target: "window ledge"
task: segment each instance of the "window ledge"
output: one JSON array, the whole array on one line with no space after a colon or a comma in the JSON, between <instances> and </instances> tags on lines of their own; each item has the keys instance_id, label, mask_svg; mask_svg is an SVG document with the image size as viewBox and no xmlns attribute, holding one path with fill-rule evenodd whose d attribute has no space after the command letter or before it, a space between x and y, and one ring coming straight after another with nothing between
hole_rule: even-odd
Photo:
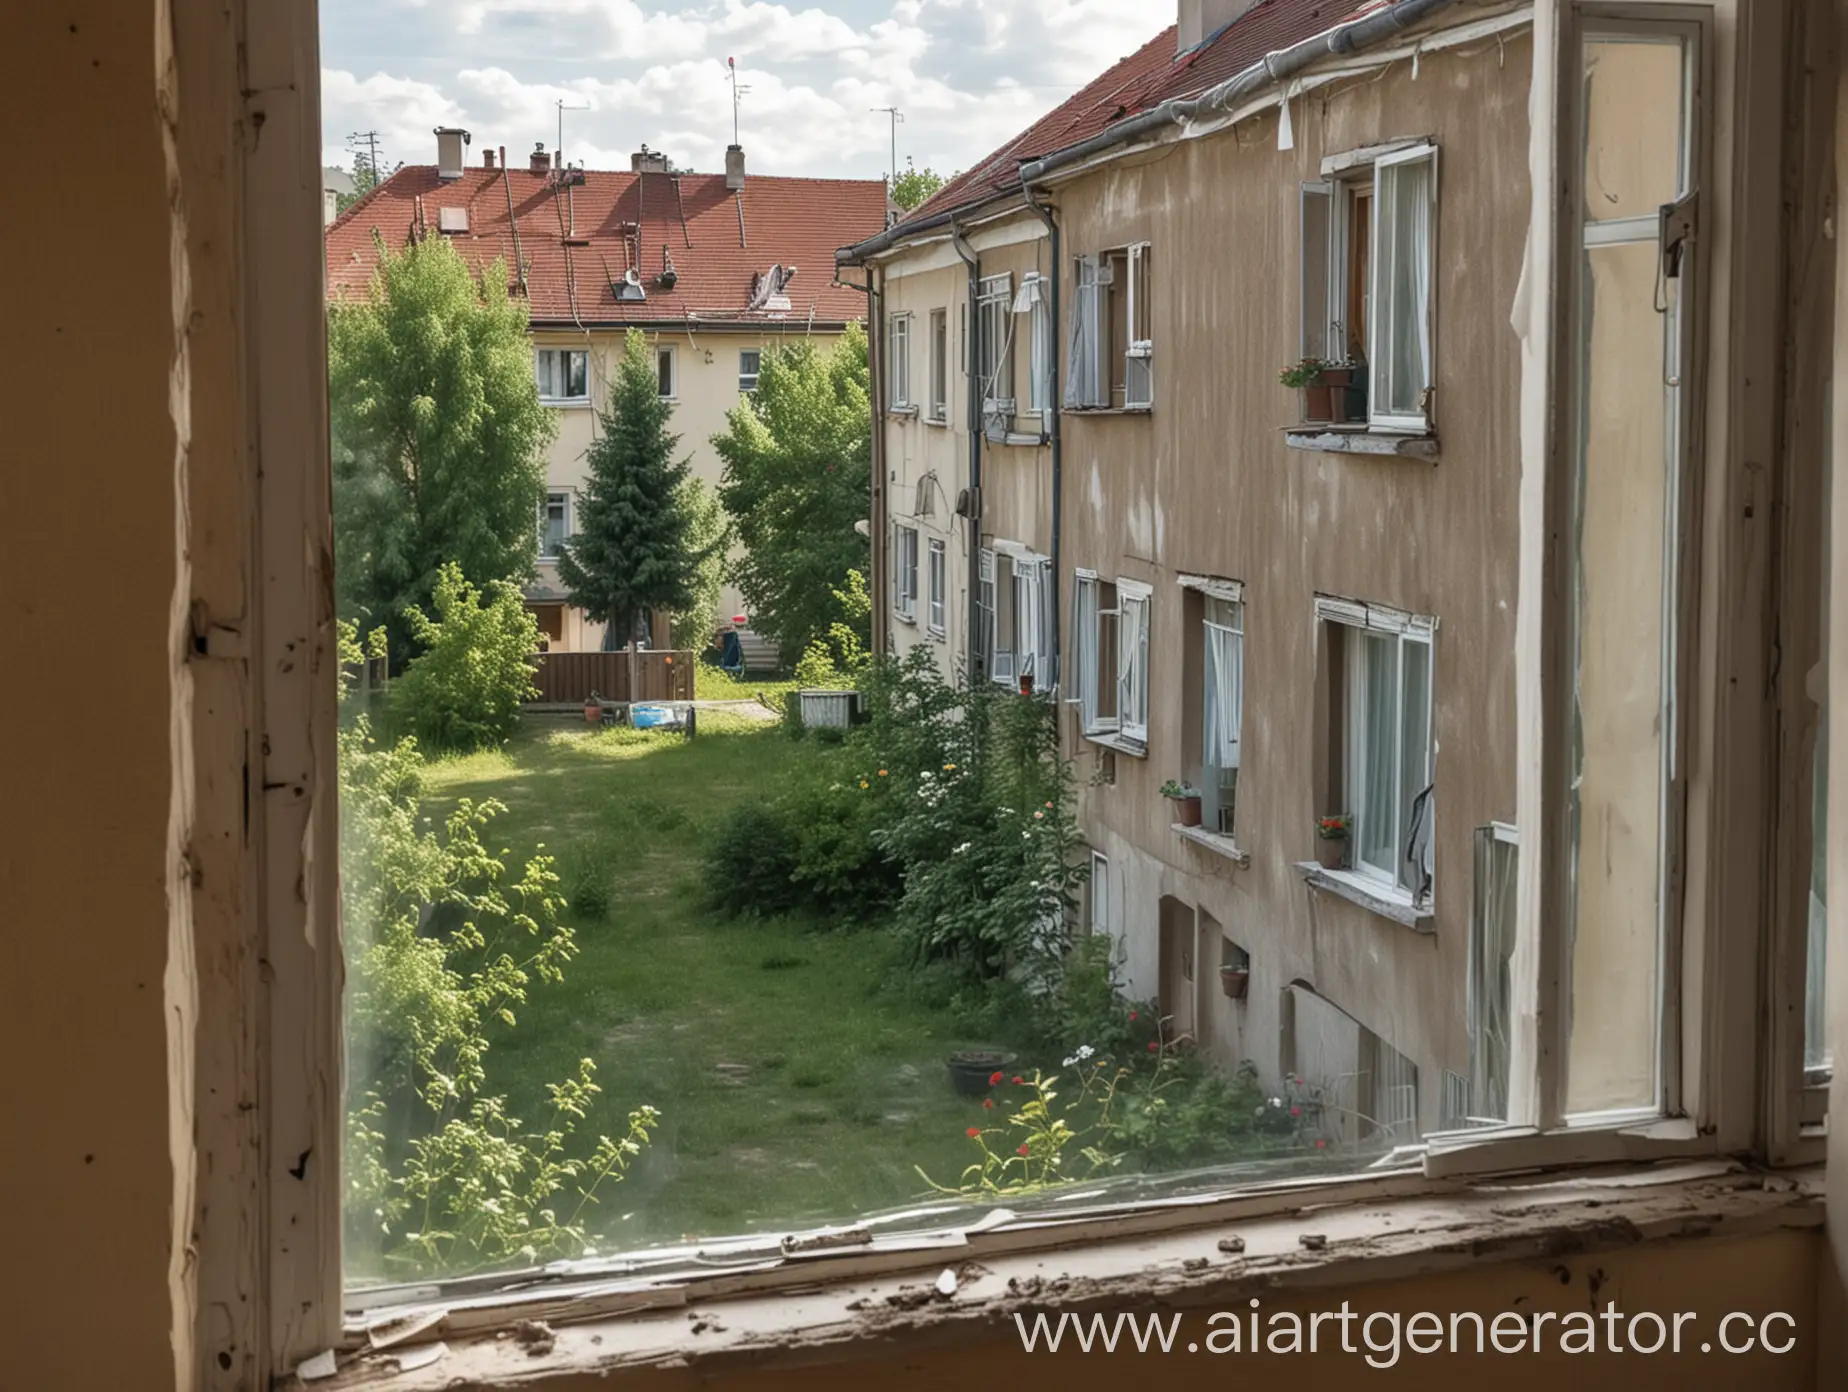
<instances>
[{"instance_id":1,"label":"window ledge","mask_svg":"<svg viewBox=\"0 0 1848 1392\"><path fill-rule=\"evenodd\" d=\"M1293 449L1320 452L1431 459L1435 460L1440 452L1436 435L1377 430L1362 426L1315 425L1305 424L1285 428L1286 443Z\"/></svg>"},{"instance_id":2,"label":"window ledge","mask_svg":"<svg viewBox=\"0 0 1848 1392\"><path fill-rule=\"evenodd\" d=\"M949 424L948 419L947 415L928 415L923 418L925 424L939 428L947 428Z\"/></svg>"},{"instance_id":3,"label":"window ledge","mask_svg":"<svg viewBox=\"0 0 1848 1392\"><path fill-rule=\"evenodd\" d=\"M1114 407L1061 407L1061 414L1071 416L1151 416L1154 410L1152 406Z\"/></svg>"},{"instance_id":4,"label":"window ledge","mask_svg":"<svg viewBox=\"0 0 1848 1392\"><path fill-rule=\"evenodd\" d=\"M893 612L893 618L899 622L915 627L918 624L915 615L908 614L895 610Z\"/></svg>"},{"instance_id":5,"label":"window ledge","mask_svg":"<svg viewBox=\"0 0 1848 1392\"><path fill-rule=\"evenodd\" d=\"M1010 446L1039 447L1049 443L1049 436L1041 432L1024 432L1008 431L997 438L989 437L989 443Z\"/></svg>"},{"instance_id":6,"label":"window ledge","mask_svg":"<svg viewBox=\"0 0 1848 1392\"><path fill-rule=\"evenodd\" d=\"M621 1291L572 1290L569 1283L542 1283L496 1307L480 1300L418 1305L411 1339L373 1349L361 1326L350 1325L334 1377L292 1385L306 1392L429 1392L455 1386L575 1386L592 1377L620 1377L639 1389L679 1387L692 1379L738 1377L780 1364L810 1369L823 1362L889 1368L895 1351L982 1337L1018 1310L1094 1309L1099 1301L1183 1310L1189 1331L1200 1329L1208 1312L1293 1290L1324 1296L1329 1288L1538 1264L1526 1277L1536 1283L1590 1275L1598 1254L1664 1243L1686 1253L1691 1243L1821 1231L1825 1214L1820 1169L1769 1176L1733 1161L1700 1160L1573 1174L1545 1172L1479 1182L1435 1181L1402 1172L1208 1202L1192 1215L1168 1208L1112 1215L1103 1239L1092 1211L966 1230L931 1244L880 1234L850 1249L789 1258L767 1244L745 1291L737 1274L698 1273L689 1281L652 1285L629 1279ZM526 1315L553 1320L532 1335L508 1332ZM384 1309L364 1313L374 1327L389 1316ZM791 1290L763 1289L782 1276Z\"/></svg>"},{"instance_id":7,"label":"window ledge","mask_svg":"<svg viewBox=\"0 0 1848 1392\"><path fill-rule=\"evenodd\" d=\"M591 406L590 398L556 398L540 397L541 406L563 409L585 409Z\"/></svg>"},{"instance_id":8,"label":"window ledge","mask_svg":"<svg viewBox=\"0 0 1848 1392\"><path fill-rule=\"evenodd\" d=\"M1239 848L1231 837L1209 831L1202 827L1173 823L1170 829L1184 839L1210 852L1228 859L1243 868L1250 868L1251 854Z\"/></svg>"},{"instance_id":9,"label":"window ledge","mask_svg":"<svg viewBox=\"0 0 1848 1392\"><path fill-rule=\"evenodd\" d=\"M1115 732L1105 731L1085 732L1084 738L1091 743L1104 747L1138 758L1147 758L1147 742L1133 739Z\"/></svg>"},{"instance_id":10,"label":"window ledge","mask_svg":"<svg viewBox=\"0 0 1848 1392\"><path fill-rule=\"evenodd\" d=\"M1297 862L1296 869L1312 888L1328 891L1369 911L1421 933L1435 933L1435 912L1433 903L1417 904L1408 896L1351 871L1329 869L1314 861Z\"/></svg>"},{"instance_id":11,"label":"window ledge","mask_svg":"<svg viewBox=\"0 0 1848 1392\"><path fill-rule=\"evenodd\" d=\"M915 406L908 405L904 406L894 406L888 407L886 413L889 417L905 419L916 418L919 414L919 409Z\"/></svg>"}]
</instances>

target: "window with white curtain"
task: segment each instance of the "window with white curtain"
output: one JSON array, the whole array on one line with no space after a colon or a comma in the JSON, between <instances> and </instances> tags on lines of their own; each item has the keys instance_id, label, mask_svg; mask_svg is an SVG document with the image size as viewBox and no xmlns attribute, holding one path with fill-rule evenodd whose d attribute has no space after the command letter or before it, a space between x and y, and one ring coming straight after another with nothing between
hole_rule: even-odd
<instances>
[{"instance_id":1,"label":"window with white curtain","mask_svg":"<svg viewBox=\"0 0 1848 1392\"><path fill-rule=\"evenodd\" d=\"M1116 686L1119 731L1125 738L1147 744L1149 731L1149 629L1152 593L1149 587L1141 583L1119 579L1116 587L1118 600Z\"/></svg>"},{"instance_id":2,"label":"window with white curtain","mask_svg":"<svg viewBox=\"0 0 1848 1392\"><path fill-rule=\"evenodd\" d=\"M947 313L943 308L931 311L929 319L929 418L934 421L946 421L948 416L948 391L949 371Z\"/></svg>"},{"instance_id":3,"label":"window with white curtain","mask_svg":"<svg viewBox=\"0 0 1848 1392\"><path fill-rule=\"evenodd\" d=\"M1201 712L1201 789L1205 824L1227 837L1234 833L1237 784L1239 773L1243 694L1244 604L1238 601L1208 595L1203 598L1202 634L1204 683Z\"/></svg>"},{"instance_id":4,"label":"window with white curtain","mask_svg":"<svg viewBox=\"0 0 1848 1392\"><path fill-rule=\"evenodd\" d=\"M570 493L565 491L554 491L547 494L541 513L541 532L540 555L542 559L554 559L563 552L565 543L570 535Z\"/></svg>"},{"instance_id":5,"label":"window with white curtain","mask_svg":"<svg viewBox=\"0 0 1848 1392\"><path fill-rule=\"evenodd\" d=\"M1126 408L1147 408L1153 404L1153 339L1150 285L1151 246L1147 243L1139 243L1128 248L1126 269L1127 289L1126 325L1127 341L1124 350L1124 404Z\"/></svg>"},{"instance_id":6,"label":"window with white curtain","mask_svg":"<svg viewBox=\"0 0 1848 1392\"><path fill-rule=\"evenodd\" d=\"M889 316L887 341L888 363L888 409L903 410L910 406L909 386L910 378L910 330L911 316L907 314L894 314Z\"/></svg>"},{"instance_id":7,"label":"window with white curtain","mask_svg":"<svg viewBox=\"0 0 1848 1392\"><path fill-rule=\"evenodd\" d=\"M927 559L927 624L931 634L942 635L945 631L946 605L946 560L945 543L940 539L931 539L928 544Z\"/></svg>"},{"instance_id":8,"label":"window with white curtain","mask_svg":"<svg viewBox=\"0 0 1848 1392\"><path fill-rule=\"evenodd\" d=\"M1108 374L1103 364L1107 338L1108 289L1102 280L1106 270L1097 256L1075 257L1067 369L1062 404L1068 408L1098 408L1110 405Z\"/></svg>"},{"instance_id":9,"label":"window with white curtain","mask_svg":"<svg viewBox=\"0 0 1848 1392\"><path fill-rule=\"evenodd\" d=\"M905 621L914 621L918 588L918 533L915 527L899 524L895 528L895 561L893 579L893 605L895 613Z\"/></svg>"},{"instance_id":10,"label":"window with white curtain","mask_svg":"<svg viewBox=\"0 0 1848 1392\"><path fill-rule=\"evenodd\" d=\"M1074 572L1072 628L1077 689L1082 729L1086 735L1110 734L1119 730L1118 686L1115 677L1119 609L1116 585L1100 579L1094 572L1080 569Z\"/></svg>"},{"instance_id":11,"label":"window with white curtain","mask_svg":"<svg viewBox=\"0 0 1848 1392\"><path fill-rule=\"evenodd\" d=\"M1352 606L1359 615L1358 623L1336 622L1330 628L1347 679L1334 697L1340 702L1345 754L1343 811L1351 818L1352 869L1421 903L1429 900L1433 867L1432 640L1429 624L1369 620L1396 612Z\"/></svg>"},{"instance_id":12,"label":"window with white curtain","mask_svg":"<svg viewBox=\"0 0 1848 1392\"><path fill-rule=\"evenodd\" d=\"M978 283L977 312L977 364L984 414L1011 415L1014 408L1013 359L1012 273L982 278Z\"/></svg>"},{"instance_id":13,"label":"window with white curtain","mask_svg":"<svg viewBox=\"0 0 1848 1392\"><path fill-rule=\"evenodd\" d=\"M990 677L998 683L1012 687L1031 677L1033 691L1044 692L1052 688L1052 617L1048 611L1050 560L1026 551L998 551L994 555L994 598L991 612Z\"/></svg>"},{"instance_id":14,"label":"window with white curtain","mask_svg":"<svg viewBox=\"0 0 1848 1392\"><path fill-rule=\"evenodd\" d=\"M588 401L588 351L580 349L546 349L536 349L535 364L538 389L541 399L549 403L580 403Z\"/></svg>"},{"instance_id":15,"label":"window with white curtain","mask_svg":"<svg viewBox=\"0 0 1848 1392\"><path fill-rule=\"evenodd\" d=\"M1053 348L1051 333L1050 286L1046 278L1036 273L1029 273L1023 280L1021 300L1025 302L1024 311L1028 314L1030 358L1028 409L1044 417L1051 407ZM1022 309L1021 301L1016 301L1017 312Z\"/></svg>"},{"instance_id":16,"label":"window with white curtain","mask_svg":"<svg viewBox=\"0 0 1848 1392\"><path fill-rule=\"evenodd\" d=\"M1427 144L1382 157L1376 165L1370 328L1370 422L1388 427L1421 430L1428 428L1428 391L1434 386L1433 327L1431 286L1436 206L1436 150Z\"/></svg>"}]
</instances>

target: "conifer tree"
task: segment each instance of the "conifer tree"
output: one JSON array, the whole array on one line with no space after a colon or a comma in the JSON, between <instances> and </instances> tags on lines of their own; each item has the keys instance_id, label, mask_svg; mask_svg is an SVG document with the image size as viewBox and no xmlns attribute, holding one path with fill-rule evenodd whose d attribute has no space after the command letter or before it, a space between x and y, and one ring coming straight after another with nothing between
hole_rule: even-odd
<instances>
[{"instance_id":1,"label":"conifer tree","mask_svg":"<svg viewBox=\"0 0 1848 1392\"><path fill-rule=\"evenodd\" d=\"M575 529L563 548L557 568L572 601L593 621L606 623L605 649L623 647L644 610L672 613L690 605L703 553L695 539L683 481L688 477L687 459L674 457L680 438L667 430L673 407L659 396L656 362L641 331L629 330L596 438L587 454L589 481L578 507Z\"/></svg>"}]
</instances>

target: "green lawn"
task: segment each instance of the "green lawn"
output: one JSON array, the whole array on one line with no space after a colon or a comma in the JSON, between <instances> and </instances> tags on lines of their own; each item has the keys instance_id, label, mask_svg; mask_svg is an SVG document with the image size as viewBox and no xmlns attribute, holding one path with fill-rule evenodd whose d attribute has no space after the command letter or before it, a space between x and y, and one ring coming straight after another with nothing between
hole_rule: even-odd
<instances>
[{"instance_id":1,"label":"green lawn","mask_svg":"<svg viewBox=\"0 0 1848 1392\"><path fill-rule=\"evenodd\" d=\"M591 1132L616 1129L621 1114L646 1101L663 1113L657 1140L624 1184L603 1201L605 1240L618 1247L837 1218L908 1203L924 1191L913 1165L952 1180L972 1156L963 1129L985 1118L978 1104L952 1094L943 1064L949 1050L973 1042L957 1038L949 1021L894 987L904 978L889 936L875 929L828 932L800 923L746 923L704 910L697 880L703 838L727 805L771 795L808 750L769 724L703 711L697 740L625 730L594 731L561 718L532 718L506 751L432 764L427 785L431 812L455 795L498 798L510 808L488 841L522 856L543 843L569 882L572 865L584 857L605 867L613 890L607 919L587 922L568 910L581 948L562 986L535 987L515 1029L496 1042L489 1061L490 1087L516 1100L543 1097L543 1083L571 1074L580 1056L595 1060L605 1108Z\"/></svg>"},{"instance_id":2,"label":"green lawn","mask_svg":"<svg viewBox=\"0 0 1848 1392\"><path fill-rule=\"evenodd\" d=\"M695 694L699 700L747 700L761 695L781 696L794 691L797 685L793 680L780 677L774 679L748 674L740 679L709 663L699 662L695 669Z\"/></svg>"}]
</instances>

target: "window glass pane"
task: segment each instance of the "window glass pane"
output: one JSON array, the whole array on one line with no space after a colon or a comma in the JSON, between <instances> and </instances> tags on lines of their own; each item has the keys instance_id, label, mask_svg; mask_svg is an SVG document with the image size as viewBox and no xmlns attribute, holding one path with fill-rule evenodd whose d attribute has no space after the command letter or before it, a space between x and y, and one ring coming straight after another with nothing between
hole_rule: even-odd
<instances>
[{"instance_id":1,"label":"window glass pane","mask_svg":"<svg viewBox=\"0 0 1848 1392\"><path fill-rule=\"evenodd\" d=\"M1512 960L1515 943L1518 852L1512 829L1482 826L1475 833L1473 901L1471 926L1469 1019L1470 1039L1470 1072L1462 1114L1450 1123L1457 1126L1490 1124L1508 1119L1508 1094L1512 1044Z\"/></svg>"},{"instance_id":2,"label":"window glass pane","mask_svg":"<svg viewBox=\"0 0 1848 1392\"><path fill-rule=\"evenodd\" d=\"M672 349L664 347L658 350L657 359L658 393L663 399L675 396L674 369L674 354Z\"/></svg>"},{"instance_id":3,"label":"window glass pane","mask_svg":"<svg viewBox=\"0 0 1848 1392\"><path fill-rule=\"evenodd\" d=\"M1421 809L1418 800L1432 781L1429 763L1429 727L1431 711L1431 644L1407 639L1401 643L1402 689L1399 752L1398 825L1398 854L1396 863L1400 885L1421 894L1428 886L1432 850L1429 799Z\"/></svg>"},{"instance_id":4,"label":"window glass pane","mask_svg":"<svg viewBox=\"0 0 1848 1392\"><path fill-rule=\"evenodd\" d=\"M1431 383L1429 306L1434 163L1429 158L1382 166L1378 172L1380 262L1377 268L1380 331L1373 369L1378 397L1374 409L1398 415L1421 416L1423 392Z\"/></svg>"},{"instance_id":5,"label":"window glass pane","mask_svg":"<svg viewBox=\"0 0 1848 1392\"><path fill-rule=\"evenodd\" d=\"M574 399L587 397L587 367L588 353L580 351L575 351L568 354L568 372L567 395Z\"/></svg>"},{"instance_id":6,"label":"window glass pane","mask_svg":"<svg viewBox=\"0 0 1848 1392\"><path fill-rule=\"evenodd\" d=\"M1669 391L1663 384L1663 322L1656 310L1658 243L1648 241L1591 247L1584 251L1583 411L1580 421L1576 740L1576 893L1568 1112L1651 1105L1656 1099L1666 706L1664 659L1668 507Z\"/></svg>"},{"instance_id":7,"label":"window glass pane","mask_svg":"<svg viewBox=\"0 0 1848 1392\"><path fill-rule=\"evenodd\" d=\"M1365 633L1360 635L1361 661L1361 705L1357 721L1360 805L1355 809L1358 817L1357 844L1359 859L1367 866L1391 877L1399 862L1395 810L1397 787L1395 745L1398 729L1398 639L1391 635Z\"/></svg>"},{"instance_id":8,"label":"window glass pane","mask_svg":"<svg viewBox=\"0 0 1848 1392\"><path fill-rule=\"evenodd\" d=\"M1587 136L1583 153L1584 218L1588 221L1655 215L1660 205L1674 201L1682 191L1682 145L1679 116L1683 100L1684 45L1678 40L1654 41L1638 36L1599 36L1585 41L1583 70Z\"/></svg>"}]
</instances>

